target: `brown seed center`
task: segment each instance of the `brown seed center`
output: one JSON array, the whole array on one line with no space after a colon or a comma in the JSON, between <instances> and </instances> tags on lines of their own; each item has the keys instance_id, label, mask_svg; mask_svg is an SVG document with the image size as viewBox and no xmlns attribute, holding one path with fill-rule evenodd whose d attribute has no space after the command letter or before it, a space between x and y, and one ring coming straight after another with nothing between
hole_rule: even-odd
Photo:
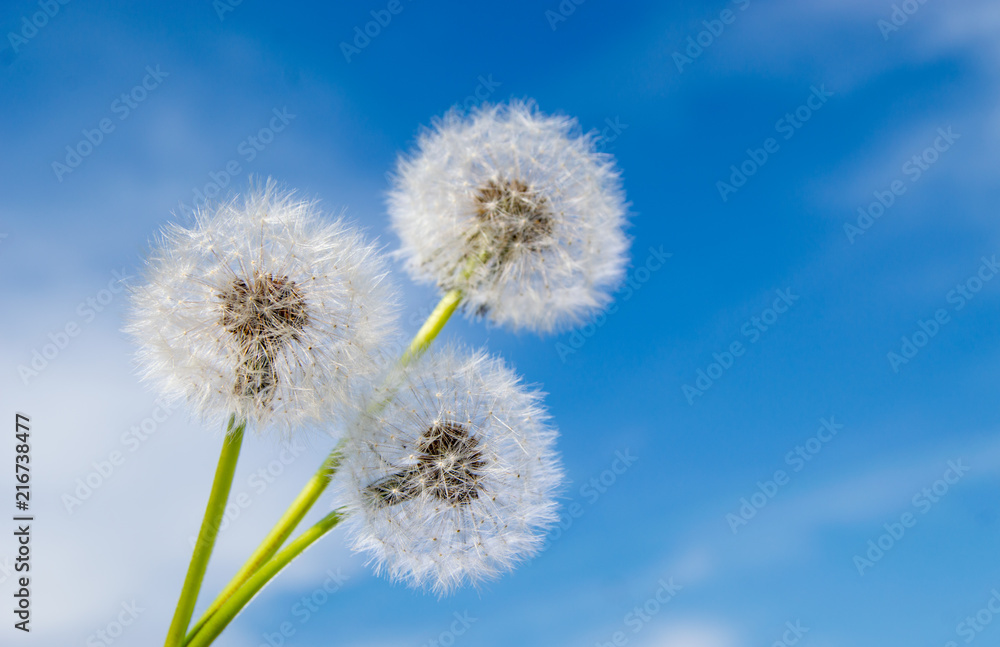
<instances>
[{"instance_id":1,"label":"brown seed center","mask_svg":"<svg viewBox=\"0 0 1000 647\"><path fill-rule=\"evenodd\" d=\"M237 277L219 295L222 313L220 323L238 341L242 358L237 370L235 392L239 395L258 397L269 402L277 385L277 373L274 367L274 362L283 345L288 341L297 339L309 321L306 303L298 286L286 276L276 277L272 274L256 274L249 282Z\"/></svg>"},{"instance_id":2,"label":"brown seed center","mask_svg":"<svg viewBox=\"0 0 1000 647\"><path fill-rule=\"evenodd\" d=\"M453 504L466 504L477 498L481 489L482 470L487 464L479 447L479 441L470 435L466 427L454 422L435 423L427 429L417 441L416 449L419 453L416 465L383 478L367 487L368 492L379 506L395 505L425 492Z\"/></svg>"},{"instance_id":3,"label":"brown seed center","mask_svg":"<svg viewBox=\"0 0 1000 647\"><path fill-rule=\"evenodd\" d=\"M498 246L497 253L508 254L516 247L525 246L531 248L553 232L553 219L548 207L547 200L529 187L526 183L518 179L497 181L491 179L484 186L479 188L475 195L476 211L484 235Z\"/></svg>"},{"instance_id":4,"label":"brown seed center","mask_svg":"<svg viewBox=\"0 0 1000 647\"><path fill-rule=\"evenodd\" d=\"M295 282L290 280L287 276L277 277L271 274L256 274L249 284L241 278L234 279L228 288L220 294L222 302L222 325L242 343L278 342L288 338L292 338L308 324L308 316L305 301Z\"/></svg>"}]
</instances>

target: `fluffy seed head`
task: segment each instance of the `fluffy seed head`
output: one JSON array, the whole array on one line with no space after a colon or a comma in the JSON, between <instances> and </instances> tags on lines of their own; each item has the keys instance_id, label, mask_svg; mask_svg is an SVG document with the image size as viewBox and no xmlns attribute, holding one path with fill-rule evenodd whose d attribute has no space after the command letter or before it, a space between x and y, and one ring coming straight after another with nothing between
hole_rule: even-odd
<instances>
[{"instance_id":1,"label":"fluffy seed head","mask_svg":"<svg viewBox=\"0 0 1000 647\"><path fill-rule=\"evenodd\" d=\"M562 476L553 447L556 433L547 425L540 393L525 388L501 360L480 353L470 354L447 347L425 357L389 381L392 386L377 394L371 405L350 425L341 473L355 550L366 551L380 573L440 592L493 577L538 551L546 527L555 521L555 493Z\"/></svg>"},{"instance_id":2,"label":"fluffy seed head","mask_svg":"<svg viewBox=\"0 0 1000 647\"><path fill-rule=\"evenodd\" d=\"M380 348L393 332L394 294L385 281L386 269L375 248L344 222L324 220L313 203L298 200L269 183L238 199L197 212L192 227L167 226L148 258L144 285L132 291L132 315L127 329L139 346L137 357L142 374L169 397L185 399L199 418L219 422L234 413L258 428L271 425L287 431L304 424L327 421L346 405L380 368Z\"/></svg>"},{"instance_id":3,"label":"fluffy seed head","mask_svg":"<svg viewBox=\"0 0 1000 647\"><path fill-rule=\"evenodd\" d=\"M465 311L515 329L525 328L544 332L578 323L610 302L610 293L624 275L628 242L624 232L626 206L618 173L610 157L596 151L593 135L580 136L575 120L541 114L530 104L516 103L480 108L466 116L454 110L421 135L414 156L400 160L389 197L390 218L402 242L401 253L411 274L419 281L436 283L441 289L463 288Z\"/></svg>"}]
</instances>

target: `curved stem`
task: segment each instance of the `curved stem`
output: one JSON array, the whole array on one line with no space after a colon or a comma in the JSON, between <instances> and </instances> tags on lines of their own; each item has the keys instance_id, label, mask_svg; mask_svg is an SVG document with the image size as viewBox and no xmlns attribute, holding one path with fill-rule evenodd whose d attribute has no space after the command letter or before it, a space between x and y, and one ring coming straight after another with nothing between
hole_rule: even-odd
<instances>
[{"instance_id":1,"label":"curved stem","mask_svg":"<svg viewBox=\"0 0 1000 647\"><path fill-rule=\"evenodd\" d=\"M228 499L244 435L245 421L235 426L235 415L230 418L228 426L205 513L189 567L173 618L165 642L166 647L177 647L181 645L192 616L199 592L218 533L222 516Z\"/></svg>"},{"instance_id":2,"label":"curved stem","mask_svg":"<svg viewBox=\"0 0 1000 647\"><path fill-rule=\"evenodd\" d=\"M311 478L266 537L212 603L186 637L186 641L190 641L223 605L258 569L275 555L307 513L319 498L330 482L340 463L342 457L341 450L344 442L340 442L334 449L317 472Z\"/></svg>"},{"instance_id":3,"label":"curved stem","mask_svg":"<svg viewBox=\"0 0 1000 647\"><path fill-rule=\"evenodd\" d=\"M408 348L399 361L400 366L407 366L424 353L443 328L463 298L462 290L455 288L446 293L429 316L411 342Z\"/></svg>"},{"instance_id":4,"label":"curved stem","mask_svg":"<svg viewBox=\"0 0 1000 647\"><path fill-rule=\"evenodd\" d=\"M292 533L329 484L341 461L342 441L334 449L255 551L210 606L187 636L185 644L194 644L211 620L251 578L253 574L266 565ZM400 366L407 366L422 355L441 331L463 298L463 292L457 288L451 290L444 295L422 326L399 361Z\"/></svg>"},{"instance_id":5,"label":"curved stem","mask_svg":"<svg viewBox=\"0 0 1000 647\"><path fill-rule=\"evenodd\" d=\"M219 609L206 621L201 629L190 641L185 643L185 647L203 647L210 644L268 582L295 558L338 524L342 517L341 510L335 510L307 530L273 558L264 564L247 580L246 584L241 587L221 605Z\"/></svg>"}]
</instances>

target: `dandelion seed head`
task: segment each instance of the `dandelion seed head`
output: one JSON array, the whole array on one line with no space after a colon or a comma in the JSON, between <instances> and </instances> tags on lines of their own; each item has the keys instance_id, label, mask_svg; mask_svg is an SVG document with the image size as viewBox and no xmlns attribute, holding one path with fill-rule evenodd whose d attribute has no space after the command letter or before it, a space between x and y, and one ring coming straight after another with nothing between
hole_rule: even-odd
<instances>
[{"instance_id":1,"label":"dandelion seed head","mask_svg":"<svg viewBox=\"0 0 1000 647\"><path fill-rule=\"evenodd\" d=\"M628 245L624 230L627 209L618 172L611 157L597 151L593 135L580 135L575 120L539 113L532 104L515 102L497 106L484 106L467 115L454 110L421 134L413 157L400 159L389 196L390 217L402 244L400 252L411 275L418 281L437 284L443 291L461 287L464 293L464 311L511 328L546 332L580 323L606 306L624 274Z\"/></svg>"},{"instance_id":2,"label":"dandelion seed head","mask_svg":"<svg viewBox=\"0 0 1000 647\"><path fill-rule=\"evenodd\" d=\"M192 226L171 225L165 228L147 259L144 283L131 293L132 307L127 329L139 347L137 358L142 376L168 397L185 400L195 415L207 422L221 422L234 413L256 428L275 427L287 432L299 426L335 420L381 369L383 344L394 334L395 294L386 279L386 268L373 245L341 220L326 220L315 206L268 182L243 196L196 212Z\"/></svg>"},{"instance_id":3,"label":"dandelion seed head","mask_svg":"<svg viewBox=\"0 0 1000 647\"><path fill-rule=\"evenodd\" d=\"M546 528L555 521L555 494L562 476L554 450L555 432L549 427L539 392L527 389L502 361L480 352L471 354L448 346L428 355L390 381L391 386L375 398L381 404L360 415L349 428L340 485L350 513L348 519L354 549L367 553L379 573L442 593L466 583L478 583L500 574L538 551Z\"/></svg>"}]
</instances>

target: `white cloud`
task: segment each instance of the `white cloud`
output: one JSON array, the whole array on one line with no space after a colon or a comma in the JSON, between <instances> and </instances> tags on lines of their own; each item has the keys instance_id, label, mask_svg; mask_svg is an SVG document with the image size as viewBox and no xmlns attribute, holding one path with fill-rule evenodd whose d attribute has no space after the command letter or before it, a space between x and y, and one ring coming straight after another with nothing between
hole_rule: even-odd
<instances>
[{"instance_id":1,"label":"white cloud","mask_svg":"<svg viewBox=\"0 0 1000 647\"><path fill-rule=\"evenodd\" d=\"M972 468L955 488L969 488L978 483L996 483L1000 478L1000 441L975 436L923 449L907 455L889 459L881 457L866 465L846 465L837 477L795 493L792 489L805 484L807 472L794 476L788 490L781 490L734 536L723 516L736 510L720 510L692 526L691 540L684 549L668 557L665 566L655 566L658 571L685 574L684 585L706 584L739 571L755 572L804 561L812 555L828 533L841 533L846 529L869 531L911 509L911 497L941 477L951 460L961 460Z\"/></svg>"},{"instance_id":2,"label":"white cloud","mask_svg":"<svg viewBox=\"0 0 1000 647\"><path fill-rule=\"evenodd\" d=\"M33 639L42 644L84 644L88 636L115 623L123 605L134 601L143 609L135 623L125 629L121 644L159 644L165 634L190 556L189 537L197 533L217 458L221 432L199 428L183 411L174 411L139 446L124 443L121 436L150 416L157 405L132 374L129 359L132 349L117 330L120 324L116 313L106 312L69 344L34 381L25 387L10 366L0 377L0 389L10 410L31 416L34 535L32 546ZM263 489L249 478L274 460L282 444L274 439L247 437L232 492L246 491L251 502L221 533L203 590L201 609L249 554L322 460L333 441L319 438L303 441L304 450ZM362 564L344 546L342 531L335 530L277 578L264 595L311 590L323 582L327 568L341 568L351 587ZM0 336L0 354L16 364L30 358L31 345L44 338L45 328ZM70 514L62 496L74 496L89 474L94 490ZM16 640L10 622L0 628L0 644ZM326 509L330 497L324 497L302 528ZM0 443L0 458L11 463L12 445ZM51 302L75 303L77 296L50 295ZM3 543L0 559L11 558L9 543ZM119 465L110 465L111 452L120 452ZM0 590L11 592L9 579Z\"/></svg>"}]
</instances>

